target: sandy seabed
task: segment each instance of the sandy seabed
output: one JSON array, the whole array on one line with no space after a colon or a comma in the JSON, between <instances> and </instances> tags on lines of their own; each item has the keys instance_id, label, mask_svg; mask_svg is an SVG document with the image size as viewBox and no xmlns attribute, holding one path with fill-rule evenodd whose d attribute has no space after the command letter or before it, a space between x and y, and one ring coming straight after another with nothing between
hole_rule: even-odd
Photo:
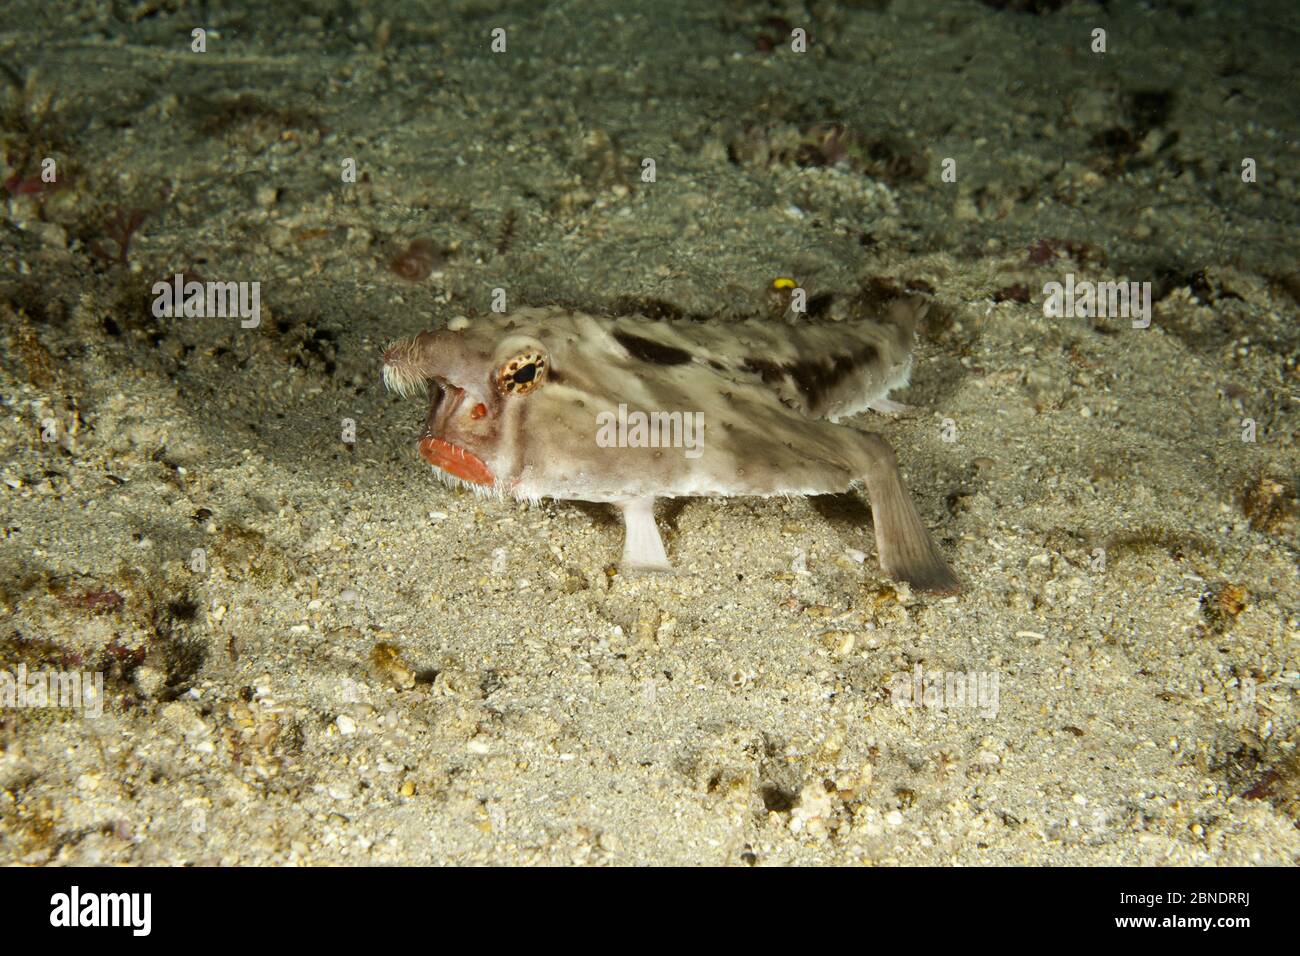
<instances>
[{"instance_id":1,"label":"sandy seabed","mask_svg":"<svg viewBox=\"0 0 1300 956\"><path fill-rule=\"evenodd\" d=\"M1287 2L1149 4L1145 11L955 0L843 4L499 3L297 3L268 18L253 3L214 4L205 54L189 48L198 11L185 4L56 5L10 0L0 15L4 224L0 232L0 669L103 675L102 715L34 705L0 709L0 861L32 864L539 863L634 864L1293 864L1300 855L1298 461L1297 91ZM894 444L927 525L966 586L957 598L917 595L879 575L865 498L678 500L662 516L677 574L644 578L616 573L621 529L602 507L485 501L440 485L413 450L424 408L382 391L378 358L388 340L488 311L497 287L511 303L724 322L771 312L771 281L786 275L810 292L814 321L834 322L906 293L931 299L906 400L920 415L855 419ZM152 285L179 273L191 279L260 282L261 319L155 317ZM1151 282L1152 322L1043 315L1042 288L1071 274L1080 281ZM946 690L900 707L917 676ZM792 29L808 30L807 53L788 49ZM507 30L507 52L490 53L494 28Z\"/></svg>"}]
</instances>

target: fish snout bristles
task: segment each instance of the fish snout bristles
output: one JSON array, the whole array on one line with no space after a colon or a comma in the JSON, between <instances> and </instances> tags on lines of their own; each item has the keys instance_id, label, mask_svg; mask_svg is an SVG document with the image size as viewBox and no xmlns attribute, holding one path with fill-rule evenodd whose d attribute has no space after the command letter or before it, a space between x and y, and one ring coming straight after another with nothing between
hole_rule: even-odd
<instances>
[{"instance_id":1,"label":"fish snout bristles","mask_svg":"<svg viewBox=\"0 0 1300 956\"><path fill-rule=\"evenodd\" d=\"M395 341L384 351L383 380L386 388L397 393L404 398L420 393L424 388L428 378L417 358L417 340L412 338Z\"/></svg>"}]
</instances>

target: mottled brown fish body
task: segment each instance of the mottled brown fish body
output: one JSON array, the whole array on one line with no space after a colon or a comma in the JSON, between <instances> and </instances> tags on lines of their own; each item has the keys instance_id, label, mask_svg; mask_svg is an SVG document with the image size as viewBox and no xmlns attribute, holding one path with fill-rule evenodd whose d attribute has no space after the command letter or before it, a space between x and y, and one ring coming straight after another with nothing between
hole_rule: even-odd
<instances>
[{"instance_id":1,"label":"mottled brown fish body","mask_svg":"<svg viewBox=\"0 0 1300 956\"><path fill-rule=\"evenodd\" d=\"M420 450L447 480L472 485L478 492L534 500L550 498L613 502L623 508L629 537L649 549L650 557L624 554L628 564L656 567L666 562L647 502L659 497L818 494L842 492L865 482L876 512L877 539L885 570L937 590L952 590L957 582L934 549L897 474L892 452L880 437L835 423L842 417L889 405L889 390L908 384L914 325L925 306L915 300L900 300L875 320L789 326L751 320L732 324L601 317L555 309L533 309L477 321L466 330L425 332L392 345L385 354L384 381L402 394L427 386L431 400Z\"/></svg>"}]
</instances>

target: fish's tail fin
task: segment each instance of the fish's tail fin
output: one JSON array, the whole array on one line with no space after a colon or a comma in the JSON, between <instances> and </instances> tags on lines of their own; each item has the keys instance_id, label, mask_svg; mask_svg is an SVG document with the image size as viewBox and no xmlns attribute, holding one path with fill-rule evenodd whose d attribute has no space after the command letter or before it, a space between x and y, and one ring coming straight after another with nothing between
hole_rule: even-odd
<instances>
[{"instance_id":1,"label":"fish's tail fin","mask_svg":"<svg viewBox=\"0 0 1300 956\"><path fill-rule=\"evenodd\" d=\"M879 321L893 328L899 346L910 350L918 325L929 311L929 302L921 297L914 295L892 299L885 308L883 318Z\"/></svg>"}]
</instances>

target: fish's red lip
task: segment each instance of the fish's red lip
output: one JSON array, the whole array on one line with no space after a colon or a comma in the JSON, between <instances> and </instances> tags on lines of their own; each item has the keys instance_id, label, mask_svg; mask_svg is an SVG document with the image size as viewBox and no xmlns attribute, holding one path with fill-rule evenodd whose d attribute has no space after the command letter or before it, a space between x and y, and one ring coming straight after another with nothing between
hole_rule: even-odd
<instances>
[{"instance_id":1,"label":"fish's red lip","mask_svg":"<svg viewBox=\"0 0 1300 956\"><path fill-rule=\"evenodd\" d=\"M478 457L443 439L427 436L419 442L419 449L423 458L435 467L439 468L462 480L479 485L493 485L495 480L488 466Z\"/></svg>"}]
</instances>

